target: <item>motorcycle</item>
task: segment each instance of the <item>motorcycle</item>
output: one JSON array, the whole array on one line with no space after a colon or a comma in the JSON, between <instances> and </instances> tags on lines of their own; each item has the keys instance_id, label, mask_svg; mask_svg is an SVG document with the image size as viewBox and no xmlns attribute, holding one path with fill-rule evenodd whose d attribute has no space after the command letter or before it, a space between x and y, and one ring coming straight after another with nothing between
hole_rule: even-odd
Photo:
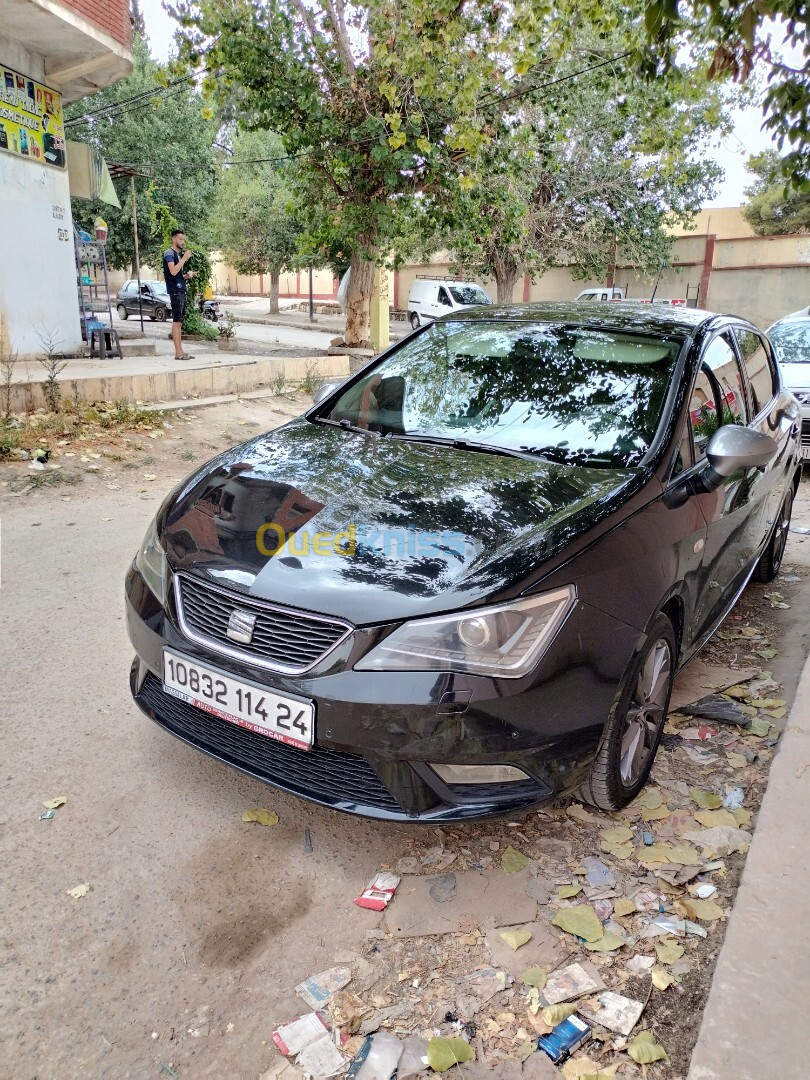
<instances>
[{"instance_id":1,"label":"motorcycle","mask_svg":"<svg viewBox=\"0 0 810 1080\"><path fill-rule=\"evenodd\" d=\"M219 302L215 300L205 300L203 303L202 313L204 319L215 323L219 320L221 312Z\"/></svg>"}]
</instances>

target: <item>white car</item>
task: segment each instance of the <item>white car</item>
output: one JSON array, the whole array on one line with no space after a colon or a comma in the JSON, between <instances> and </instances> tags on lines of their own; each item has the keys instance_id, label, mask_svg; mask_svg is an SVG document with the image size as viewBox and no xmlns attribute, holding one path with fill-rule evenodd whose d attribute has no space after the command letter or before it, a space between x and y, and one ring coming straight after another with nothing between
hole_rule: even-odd
<instances>
[{"instance_id":1,"label":"white car","mask_svg":"<svg viewBox=\"0 0 810 1080\"><path fill-rule=\"evenodd\" d=\"M408 316L411 326L415 329L440 317L449 313L458 312L480 305L492 305L492 301L482 286L475 283L452 280L431 279L417 277L409 290L408 303Z\"/></svg>"},{"instance_id":2,"label":"white car","mask_svg":"<svg viewBox=\"0 0 810 1080\"><path fill-rule=\"evenodd\" d=\"M795 313L776 322L767 331L779 364L784 384L796 397L801 405L802 414L801 452L804 460L810 459L810 318L809 309L802 309L803 313Z\"/></svg>"}]
</instances>

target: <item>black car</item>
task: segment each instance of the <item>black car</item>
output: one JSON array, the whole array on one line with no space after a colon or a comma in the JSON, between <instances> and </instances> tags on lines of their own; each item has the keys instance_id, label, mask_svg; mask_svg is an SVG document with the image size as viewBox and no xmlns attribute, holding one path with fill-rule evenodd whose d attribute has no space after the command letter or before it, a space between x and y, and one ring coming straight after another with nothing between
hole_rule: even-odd
<instances>
[{"instance_id":1,"label":"black car","mask_svg":"<svg viewBox=\"0 0 810 1080\"><path fill-rule=\"evenodd\" d=\"M138 281L134 279L125 282L118 294L117 311L120 318L125 321L130 315L140 315L142 310L144 316L153 321L164 321L171 316L171 303L164 283L156 280L152 281L140 281L140 300L138 289Z\"/></svg>"},{"instance_id":2,"label":"black car","mask_svg":"<svg viewBox=\"0 0 810 1080\"><path fill-rule=\"evenodd\" d=\"M326 388L305 416L221 454L177 487L159 509L126 580L128 630L137 654L131 669L131 689L141 709L175 736L254 777L333 808L390 820L446 821L512 813L576 789L599 808L618 809L634 798L648 776L665 720L674 673L708 640L752 576L769 582L780 569L798 477L798 402L783 389L769 342L753 325L733 317L625 303L474 308L415 332L337 387Z\"/></svg>"}]
</instances>

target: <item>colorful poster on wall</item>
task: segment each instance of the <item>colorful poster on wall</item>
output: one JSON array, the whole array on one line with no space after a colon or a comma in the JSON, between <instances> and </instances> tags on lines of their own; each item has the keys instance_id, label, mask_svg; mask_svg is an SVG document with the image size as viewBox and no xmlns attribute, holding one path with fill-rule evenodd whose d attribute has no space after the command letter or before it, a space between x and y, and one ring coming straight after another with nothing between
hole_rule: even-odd
<instances>
[{"instance_id":1,"label":"colorful poster on wall","mask_svg":"<svg viewBox=\"0 0 810 1080\"><path fill-rule=\"evenodd\" d=\"M64 169L66 165L65 143L61 97L60 93L0 64L0 149L45 164Z\"/></svg>"}]
</instances>

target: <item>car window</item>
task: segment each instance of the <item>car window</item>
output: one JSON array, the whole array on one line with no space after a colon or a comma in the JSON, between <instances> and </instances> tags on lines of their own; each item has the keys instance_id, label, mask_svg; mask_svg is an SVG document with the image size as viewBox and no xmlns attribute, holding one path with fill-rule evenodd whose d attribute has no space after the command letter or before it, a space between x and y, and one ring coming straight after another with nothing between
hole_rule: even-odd
<instances>
[{"instance_id":1,"label":"car window","mask_svg":"<svg viewBox=\"0 0 810 1080\"><path fill-rule=\"evenodd\" d=\"M458 284L450 287L450 292L452 296L458 304L469 305L478 305L483 304L490 305L492 302L487 294L480 286L472 284Z\"/></svg>"},{"instance_id":2,"label":"car window","mask_svg":"<svg viewBox=\"0 0 810 1080\"><path fill-rule=\"evenodd\" d=\"M343 393L324 418L392 436L422 436L452 442L465 441L533 454L562 464L625 468L639 463L649 449L658 429L683 339L677 336L644 336L617 331L554 325L451 321L435 325L382 360Z\"/></svg>"},{"instance_id":3,"label":"car window","mask_svg":"<svg viewBox=\"0 0 810 1080\"><path fill-rule=\"evenodd\" d=\"M741 328L735 328L735 334L751 388L755 414L761 412L772 399L778 385L770 358L759 335Z\"/></svg>"},{"instance_id":4,"label":"car window","mask_svg":"<svg viewBox=\"0 0 810 1080\"><path fill-rule=\"evenodd\" d=\"M810 363L810 319L802 319L774 324L769 330L768 335L780 364Z\"/></svg>"},{"instance_id":5,"label":"car window","mask_svg":"<svg viewBox=\"0 0 810 1080\"><path fill-rule=\"evenodd\" d=\"M705 456L705 448L711 436L721 426L714 397L715 393L708 373L704 368L698 374L690 402L689 413L691 430L695 449L695 459L699 460Z\"/></svg>"},{"instance_id":6,"label":"car window","mask_svg":"<svg viewBox=\"0 0 810 1080\"><path fill-rule=\"evenodd\" d=\"M592 300L596 298L596 292L589 292L581 295L580 300Z\"/></svg>"},{"instance_id":7,"label":"car window","mask_svg":"<svg viewBox=\"0 0 810 1080\"><path fill-rule=\"evenodd\" d=\"M712 340L704 352L703 363L709 367L718 382L722 396L722 402L715 404L722 409L721 424L746 424L748 420L746 402L745 385L740 367L732 347L725 335L720 335Z\"/></svg>"},{"instance_id":8,"label":"car window","mask_svg":"<svg viewBox=\"0 0 810 1080\"><path fill-rule=\"evenodd\" d=\"M438 303L442 305L449 306L453 306L449 295L444 287L440 287L438 294Z\"/></svg>"}]
</instances>

